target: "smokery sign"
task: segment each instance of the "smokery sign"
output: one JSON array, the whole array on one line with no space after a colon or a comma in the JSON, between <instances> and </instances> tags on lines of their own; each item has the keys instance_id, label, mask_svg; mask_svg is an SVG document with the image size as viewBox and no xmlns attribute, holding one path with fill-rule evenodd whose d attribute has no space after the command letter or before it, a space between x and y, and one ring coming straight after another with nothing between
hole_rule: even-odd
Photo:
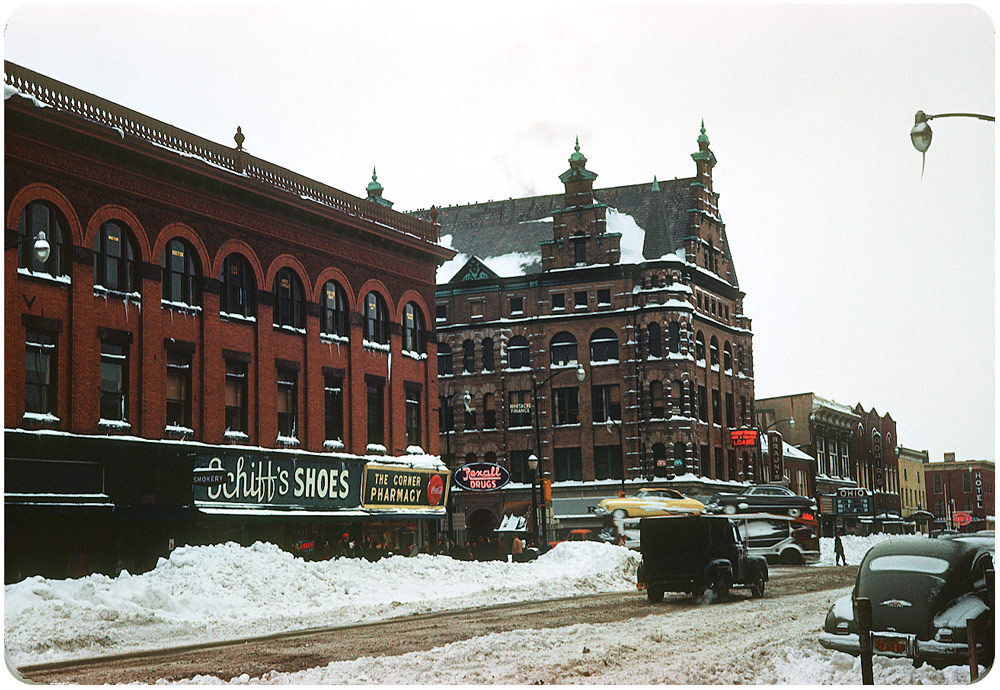
<instances>
[{"instance_id":1,"label":"smokery sign","mask_svg":"<svg viewBox=\"0 0 1000 690\"><path fill-rule=\"evenodd\" d=\"M510 481L510 475L507 469L497 464L491 463L469 463L458 468L455 472L454 478L457 485L463 489L473 491L488 491L500 489Z\"/></svg>"},{"instance_id":2,"label":"smokery sign","mask_svg":"<svg viewBox=\"0 0 1000 690\"><path fill-rule=\"evenodd\" d=\"M260 453L244 452L214 456L200 464L196 461L192 479L192 489L195 501L211 503L270 506L288 506L336 509L359 506L361 490L361 463L276 453Z\"/></svg>"},{"instance_id":3,"label":"smokery sign","mask_svg":"<svg viewBox=\"0 0 1000 690\"><path fill-rule=\"evenodd\" d=\"M449 484L449 472L422 468L405 468L371 464L365 466L364 484L362 490L362 504L364 508L388 509L395 508L436 508L444 512L447 499L447 488Z\"/></svg>"}]
</instances>

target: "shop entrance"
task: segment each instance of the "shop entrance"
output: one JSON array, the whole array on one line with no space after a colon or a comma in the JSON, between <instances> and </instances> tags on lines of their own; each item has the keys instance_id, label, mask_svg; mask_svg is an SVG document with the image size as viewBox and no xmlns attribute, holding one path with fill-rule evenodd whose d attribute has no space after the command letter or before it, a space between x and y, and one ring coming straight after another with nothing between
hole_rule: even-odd
<instances>
[{"instance_id":1,"label":"shop entrance","mask_svg":"<svg viewBox=\"0 0 1000 690\"><path fill-rule=\"evenodd\" d=\"M479 539L484 537L489 539L494 537L494 531L499 524L497 517L489 509L478 509L469 514L467 521L467 538L470 543L476 543Z\"/></svg>"}]
</instances>

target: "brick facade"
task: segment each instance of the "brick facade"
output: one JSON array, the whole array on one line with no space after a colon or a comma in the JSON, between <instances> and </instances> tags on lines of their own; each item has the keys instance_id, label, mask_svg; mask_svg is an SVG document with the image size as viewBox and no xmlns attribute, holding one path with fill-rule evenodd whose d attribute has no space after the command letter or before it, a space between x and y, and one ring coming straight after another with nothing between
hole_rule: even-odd
<instances>
[{"instance_id":1,"label":"brick facade","mask_svg":"<svg viewBox=\"0 0 1000 690\"><path fill-rule=\"evenodd\" d=\"M927 504L926 508L936 516L935 527L952 527L946 521L950 501L954 502L954 512L968 512L974 518L974 522L965 529L974 530L993 528L986 526L986 517L995 517L995 464L991 461L979 460L955 461L953 455L949 461L946 454L946 462L930 462L924 465L924 474Z\"/></svg>"}]
</instances>

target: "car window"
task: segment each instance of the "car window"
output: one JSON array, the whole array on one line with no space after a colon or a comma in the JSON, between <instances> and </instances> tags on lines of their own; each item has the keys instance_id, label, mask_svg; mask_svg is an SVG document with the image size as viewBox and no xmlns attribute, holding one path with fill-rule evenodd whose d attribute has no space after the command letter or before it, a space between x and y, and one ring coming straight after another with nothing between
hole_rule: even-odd
<instances>
[{"instance_id":1,"label":"car window","mask_svg":"<svg viewBox=\"0 0 1000 690\"><path fill-rule=\"evenodd\" d=\"M675 499L683 499L683 495L679 492L675 490L664 490L663 493L664 497Z\"/></svg>"},{"instance_id":2,"label":"car window","mask_svg":"<svg viewBox=\"0 0 1000 690\"><path fill-rule=\"evenodd\" d=\"M934 557L914 555L891 555L878 557L872 560L867 568L872 571L896 571L915 572L938 575L947 571L949 564L946 560Z\"/></svg>"}]
</instances>

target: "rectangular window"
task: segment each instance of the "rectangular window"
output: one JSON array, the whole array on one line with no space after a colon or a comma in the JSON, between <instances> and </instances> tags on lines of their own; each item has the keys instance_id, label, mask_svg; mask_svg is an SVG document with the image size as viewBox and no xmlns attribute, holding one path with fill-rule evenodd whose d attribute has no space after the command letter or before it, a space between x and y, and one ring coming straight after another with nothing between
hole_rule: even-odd
<instances>
[{"instance_id":1,"label":"rectangular window","mask_svg":"<svg viewBox=\"0 0 1000 690\"><path fill-rule=\"evenodd\" d=\"M226 431L248 434L247 388L247 367L246 363L233 360L226 360L225 385L225 401Z\"/></svg>"},{"instance_id":2,"label":"rectangular window","mask_svg":"<svg viewBox=\"0 0 1000 690\"><path fill-rule=\"evenodd\" d=\"M702 476L711 477L711 465L710 450L708 444L700 444L700 452L701 470Z\"/></svg>"},{"instance_id":3,"label":"rectangular window","mask_svg":"<svg viewBox=\"0 0 1000 690\"><path fill-rule=\"evenodd\" d=\"M450 404L450 398L447 396L439 396L439 430L443 432L454 430L454 411Z\"/></svg>"},{"instance_id":4,"label":"rectangular window","mask_svg":"<svg viewBox=\"0 0 1000 690\"><path fill-rule=\"evenodd\" d=\"M485 309L485 302L481 300L469 301L470 315L471 319L479 319L484 317Z\"/></svg>"},{"instance_id":5,"label":"rectangular window","mask_svg":"<svg viewBox=\"0 0 1000 690\"><path fill-rule=\"evenodd\" d=\"M593 421L596 423L602 423L610 419L621 421L621 405L619 385L612 385L592 386L592 405Z\"/></svg>"},{"instance_id":6,"label":"rectangular window","mask_svg":"<svg viewBox=\"0 0 1000 690\"><path fill-rule=\"evenodd\" d=\"M495 399L493 394L486 394L483 398L483 429L488 430L497 429L496 418Z\"/></svg>"},{"instance_id":7,"label":"rectangular window","mask_svg":"<svg viewBox=\"0 0 1000 690\"><path fill-rule=\"evenodd\" d=\"M561 293L556 293L551 295L552 307L553 311L561 310L565 310L565 294Z\"/></svg>"},{"instance_id":8,"label":"rectangular window","mask_svg":"<svg viewBox=\"0 0 1000 690\"><path fill-rule=\"evenodd\" d=\"M611 306L611 290L607 288L603 289L597 289L597 302L598 306Z\"/></svg>"},{"instance_id":9,"label":"rectangular window","mask_svg":"<svg viewBox=\"0 0 1000 690\"><path fill-rule=\"evenodd\" d=\"M37 331L27 331L26 336L25 383L25 411L29 413L56 415L56 334Z\"/></svg>"},{"instance_id":10,"label":"rectangular window","mask_svg":"<svg viewBox=\"0 0 1000 690\"><path fill-rule=\"evenodd\" d=\"M288 370L278 370L277 383L277 414L278 436L293 439L297 439L297 372Z\"/></svg>"},{"instance_id":11,"label":"rectangular window","mask_svg":"<svg viewBox=\"0 0 1000 690\"><path fill-rule=\"evenodd\" d=\"M735 426L735 413L734 398L732 392L728 392L725 394L726 416L726 423L727 427L734 428Z\"/></svg>"},{"instance_id":12,"label":"rectangular window","mask_svg":"<svg viewBox=\"0 0 1000 690\"><path fill-rule=\"evenodd\" d=\"M126 422L128 415L128 346L104 340L101 345L100 418L104 420Z\"/></svg>"},{"instance_id":13,"label":"rectangular window","mask_svg":"<svg viewBox=\"0 0 1000 690\"><path fill-rule=\"evenodd\" d=\"M724 464L723 453L721 448L714 448L715 478L718 479L722 479L726 478Z\"/></svg>"},{"instance_id":14,"label":"rectangular window","mask_svg":"<svg viewBox=\"0 0 1000 690\"><path fill-rule=\"evenodd\" d=\"M574 250L574 261L576 265L586 264L586 244L585 240L578 240L573 242Z\"/></svg>"},{"instance_id":15,"label":"rectangular window","mask_svg":"<svg viewBox=\"0 0 1000 690\"><path fill-rule=\"evenodd\" d=\"M594 463L595 479L599 480L606 479L622 479L622 448L618 445L613 446L596 446L594 449Z\"/></svg>"},{"instance_id":16,"label":"rectangular window","mask_svg":"<svg viewBox=\"0 0 1000 690\"><path fill-rule=\"evenodd\" d=\"M436 321L440 322L447 320L448 312L448 304L436 304L436 314L435 312Z\"/></svg>"},{"instance_id":17,"label":"rectangular window","mask_svg":"<svg viewBox=\"0 0 1000 690\"><path fill-rule=\"evenodd\" d=\"M972 492L972 479L970 473L963 473L963 492Z\"/></svg>"},{"instance_id":18,"label":"rectangular window","mask_svg":"<svg viewBox=\"0 0 1000 690\"><path fill-rule=\"evenodd\" d=\"M518 315L523 315L523 297L509 297L510 314L513 316Z\"/></svg>"},{"instance_id":19,"label":"rectangular window","mask_svg":"<svg viewBox=\"0 0 1000 690\"><path fill-rule=\"evenodd\" d=\"M940 474L933 474L933 485L934 493L939 494L943 492L942 483L942 479Z\"/></svg>"},{"instance_id":20,"label":"rectangular window","mask_svg":"<svg viewBox=\"0 0 1000 690\"><path fill-rule=\"evenodd\" d=\"M585 291L574 291L574 305L576 309L586 309L588 305L588 293Z\"/></svg>"},{"instance_id":21,"label":"rectangular window","mask_svg":"<svg viewBox=\"0 0 1000 690\"><path fill-rule=\"evenodd\" d=\"M343 441L344 420L344 411L343 380L340 376L326 375L324 379L324 403L325 439L329 441Z\"/></svg>"},{"instance_id":22,"label":"rectangular window","mask_svg":"<svg viewBox=\"0 0 1000 690\"><path fill-rule=\"evenodd\" d=\"M712 393L712 421L716 424L721 424L720 394L719 390L713 388Z\"/></svg>"},{"instance_id":23,"label":"rectangular window","mask_svg":"<svg viewBox=\"0 0 1000 690\"><path fill-rule=\"evenodd\" d=\"M705 386L698 385L698 400L699 420L707 422L708 420L707 393Z\"/></svg>"},{"instance_id":24,"label":"rectangular window","mask_svg":"<svg viewBox=\"0 0 1000 690\"><path fill-rule=\"evenodd\" d=\"M943 502L941 499L937 499L936 504L935 515L938 517L944 517Z\"/></svg>"},{"instance_id":25,"label":"rectangular window","mask_svg":"<svg viewBox=\"0 0 1000 690\"><path fill-rule=\"evenodd\" d=\"M367 380L367 430L368 444L384 445L385 440L384 425L384 385L381 381Z\"/></svg>"},{"instance_id":26,"label":"rectangular window","mask_svg":"<svg viewBox=\"0 0 1000 690\"><path fill-rule=\"evenodd\" d=\"M419 389L411 387L407 387L405 394L405 412L406 438L408 446L420 446L422 442L421 427L421 410L420 397L421 393Z\"/></svg>"},{"instance_id":27,"label":"rectangular window","mask_svg":"<svg viewBox=\"0 0 1000 690\"><path fill-rule=\"evenodd\" d=\"M166 422L167 426L191 427L191 354L185 353L168 351L166 359Z\"/></svg>"},{"instance_id":28,"label":"rectangular window","mask_svg":"<svg viewBox=\"0 0 1000 690\"><path fill-rule=\"evenodd\" d=\"M579 423L578 392L578 388L562 388L553 390L555 417L555 425L567 425Z\"/></svg>"},{"instance_id":29,"label":"rectangular window","mask_svg":"<svg viewBox=\"0 0 1000 690\"><path fill-rule=\"evenodd\" d=\"M581 449L578 447L574 448L559 448L555 449L554 458L554 471L555 469L554 481L567 481L571 480L582 481L582 464Z\"/></svg>"},{"instance_id":30,"label":"rectangular window","mask_svg":"<svg viewBox=\"0 0 1000 690\"><path fill-rule=\"evenodd\" d=\"M509 462L509 468L511 476L511 482L530 484L532 480L532 473L528 464L528 459L531 454L530 450L521 450L519 451L510 451Z\"/></svg>"},{"instance_id":31,"label":"rectangular window","mask_svg":"<svg viewBox=\"0 0 1000 690\"><path fill-rule=\"evenodd\" d=\"M531 402L530 391L510 391L508 395L509 427L527 427L531 426Z\"/></svg>"}]
</instances>

